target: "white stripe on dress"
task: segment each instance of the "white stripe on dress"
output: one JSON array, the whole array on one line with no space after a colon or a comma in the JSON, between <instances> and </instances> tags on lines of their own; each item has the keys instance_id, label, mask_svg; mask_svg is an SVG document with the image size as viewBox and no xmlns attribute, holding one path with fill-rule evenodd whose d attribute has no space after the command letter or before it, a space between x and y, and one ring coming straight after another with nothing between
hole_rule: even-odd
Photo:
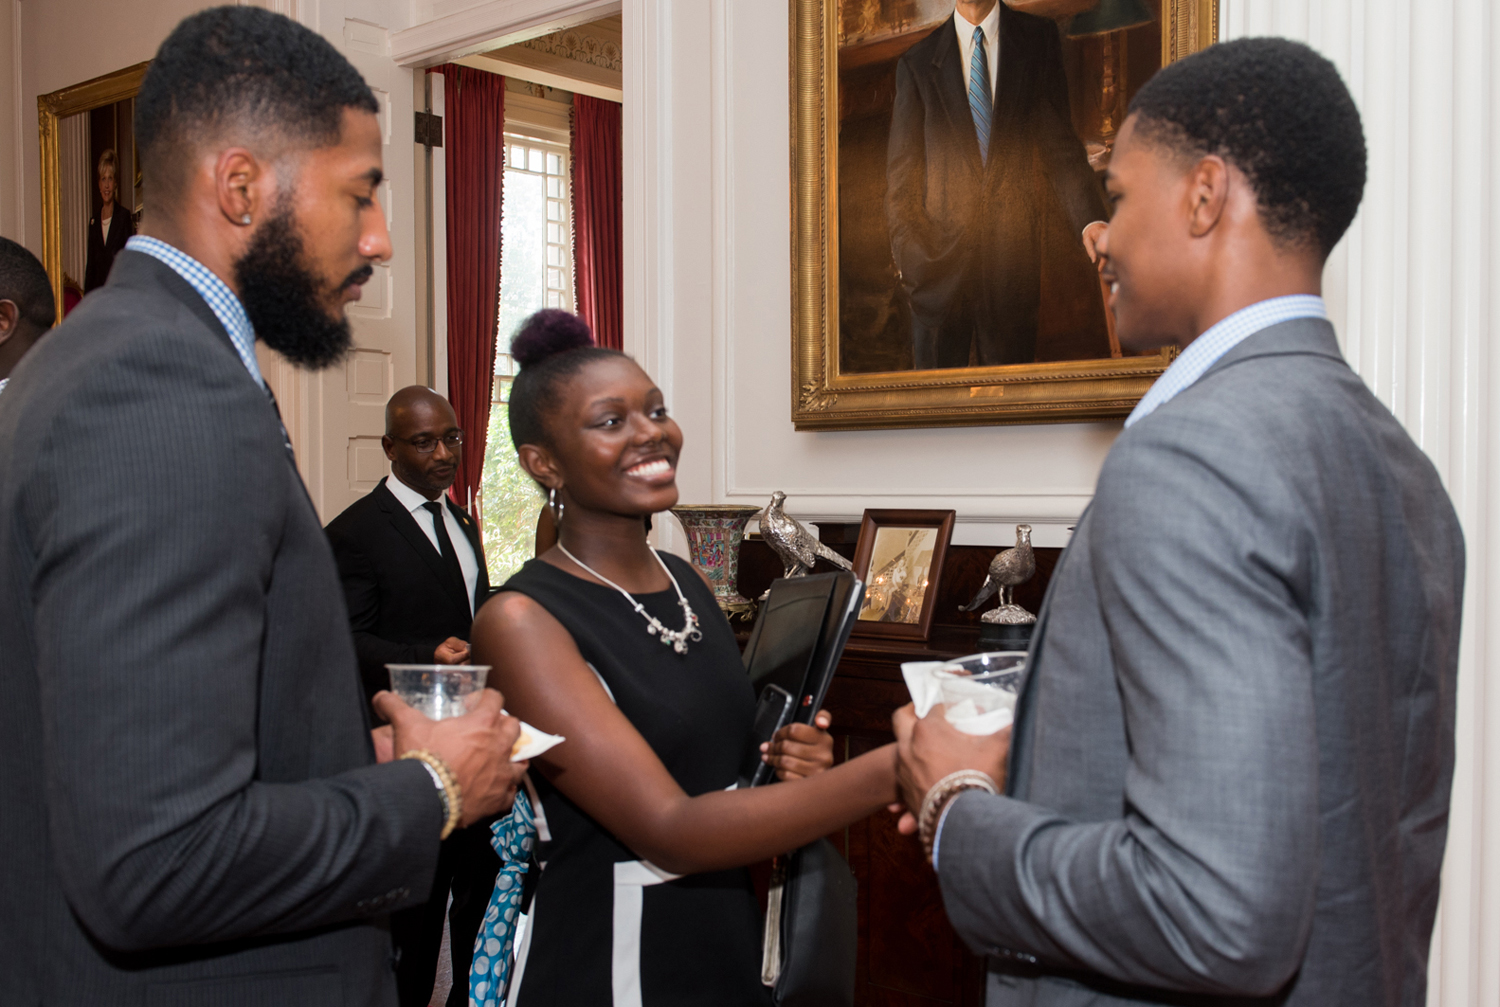
<instances>
[{"instance_id":1,"label":"white stripe on dress","mask_svg":"<svg viewBox=\"0 0 1500 1007\"><path fill-rule=\"evenodd\" d=\"M645 860L614 863L613 943L612 956L612 986L614 1007L643 1007L640 970L641 928L645 887L677 879L682 876L664 871Z\"/></svg>"}]
</instances>

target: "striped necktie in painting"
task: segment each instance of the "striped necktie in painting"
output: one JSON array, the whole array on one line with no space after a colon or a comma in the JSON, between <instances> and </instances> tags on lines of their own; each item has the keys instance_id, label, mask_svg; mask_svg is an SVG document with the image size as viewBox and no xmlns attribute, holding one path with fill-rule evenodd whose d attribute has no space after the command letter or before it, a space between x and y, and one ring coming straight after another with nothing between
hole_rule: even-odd
<instances>
[{"instance_id":1,"label":"striped necktie in painting","mask_svg":"<svg viewBox=\"0 0 1500 1007\"><path fill-rule=\"evenodd\" d=\"M982 28L976 26L974 31L968 90L968 99L975 127L982 163L987 163L992 117L992 100L990 86L989 65L985 47L985 40Z\"/></svg>"}]
</instances>

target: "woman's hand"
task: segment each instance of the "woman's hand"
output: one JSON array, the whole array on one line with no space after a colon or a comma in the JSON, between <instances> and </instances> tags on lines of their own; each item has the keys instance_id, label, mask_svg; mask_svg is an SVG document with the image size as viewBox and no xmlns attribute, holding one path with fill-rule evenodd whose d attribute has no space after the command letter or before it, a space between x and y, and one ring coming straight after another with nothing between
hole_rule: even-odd
<instances>
[{"instance_id":1,"label":"woman's hand","mask_svg":"<svg viewBox=\"0 0 1500 1007\"><path fill-rule=\"evenodd\" d=\"M833 740L827 729L831 726L831 716L827 710L819 710L814 719L814 725L795 723L781 728L770 742L761 744L762 761L776 768L778 779L787 780L811 776L829 769L833 764Z\"/></svg>"}]
</instances>

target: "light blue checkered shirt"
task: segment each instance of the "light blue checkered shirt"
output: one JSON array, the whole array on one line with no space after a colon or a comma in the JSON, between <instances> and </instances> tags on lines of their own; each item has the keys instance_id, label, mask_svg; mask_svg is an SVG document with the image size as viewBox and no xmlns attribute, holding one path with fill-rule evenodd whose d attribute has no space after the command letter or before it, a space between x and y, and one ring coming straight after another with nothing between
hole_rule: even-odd
<instances>
[{"instance_id":1,"label":"light blue checkered shirt","mask_svg":"<svg viewBox=\"0 0 1500 1007\"><path fill-rule=\"evenodd\" d=\"M1124 423L1127 428L1151 413L1194 383L1223 356L1248 337L1268 327L1294 319L1311 318L1328 320L1324 300L1318 295L1291 295L1265 300L1242 309L1221 320L1189 344L1142 398Z\"/></svg>"},{"instance_id":2,"label":"light blue checkered shirt","mask_svg":"<svg viewBox=\"0 0 1500 1007\"><path fill-rule=\"evenodd\" d=\"M172 268L201 296L224 327L240 359L258 385L265 386L255 353L255 332L241 302L225 282L200 262L171 245L158 239L144 236L133 236L126 241L126 249L152 256Z\"/></svg>"}]
</instances>

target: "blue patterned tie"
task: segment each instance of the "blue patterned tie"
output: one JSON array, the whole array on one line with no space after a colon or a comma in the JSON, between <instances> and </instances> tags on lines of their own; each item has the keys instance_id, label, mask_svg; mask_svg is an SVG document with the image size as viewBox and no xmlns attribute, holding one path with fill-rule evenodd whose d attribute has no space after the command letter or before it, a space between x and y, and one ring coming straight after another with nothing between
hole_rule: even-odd
<instances>
[{"instance_id":1,"label":"blue patterned tie","mask_svg":"<svg viewBox=\"0 0 1500 1007\"><path fill-rule=\"evenodd\" d=\"M522 891L522 881L528 869L528 861L537 831L527 793L517 792L511 813L493 823L491 844L502 861L486 914L475 941L469 979L469 1007L498 1007L511 968L511 954Z\"/></svg>"},{"instance_id":2,"label":"blue patterned tie","mask_svg":"<svg viewBox=\"0 0 1500 1007\"><path fill-rule=\"evenodd\" d=\"M982 28L976 26L974 30L968 92L968 98L975 127L982 163L987 163L992 117L992 100L989 79L989 67L985 46L985 40Z\"/></svg>"}]
</instances>

